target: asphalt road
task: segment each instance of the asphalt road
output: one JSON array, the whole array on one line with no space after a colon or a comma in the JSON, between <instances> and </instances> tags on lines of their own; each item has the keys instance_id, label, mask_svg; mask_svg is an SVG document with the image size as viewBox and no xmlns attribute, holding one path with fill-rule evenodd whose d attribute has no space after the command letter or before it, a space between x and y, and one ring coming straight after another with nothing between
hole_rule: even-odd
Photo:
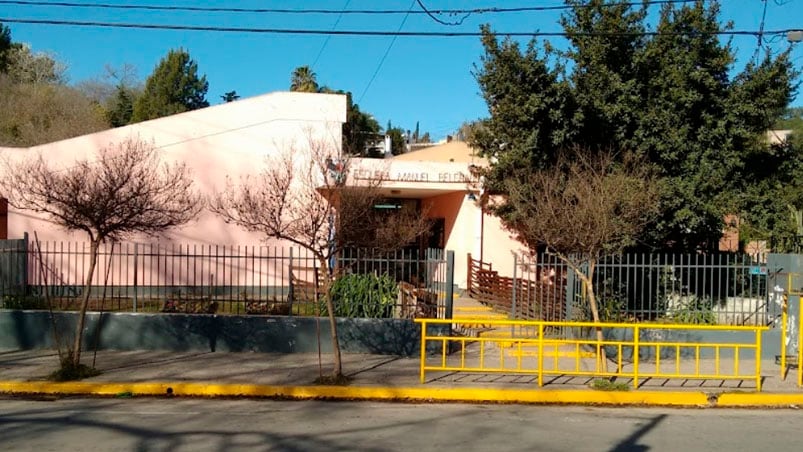
<instances>
[{"instance_id":1,"label":"asphalt road","mask_svg":"<svg viewBox=\"0 0 803 452\"><path fill-rule=\"evenodd\" d=\"M218 451L242 450L321 451L430 451L714 451L799 450L803 441L803 412L795 410L754 410L574 407L544 406L444 404L397 404L356 402L171 399L68 399L47 401L0 399L0 449L7 451Z\"/></svg>"}]
</instances>

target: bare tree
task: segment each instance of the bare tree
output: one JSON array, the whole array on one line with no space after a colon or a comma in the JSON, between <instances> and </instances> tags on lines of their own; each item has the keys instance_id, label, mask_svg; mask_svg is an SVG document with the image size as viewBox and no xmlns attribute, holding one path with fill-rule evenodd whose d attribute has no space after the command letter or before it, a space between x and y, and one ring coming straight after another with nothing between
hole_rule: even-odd
<instances>
[{"instance_id":1,"label":"bare tree","mask_svg":"<svg viewBox=\"0 0 803 452\"><path fill-rule=\"evenodd\" d=\"M505 226L533 250L544 246L573 269L587 289L589 305L594 322L601 322L593 280L595 267L601 257L621 252L634 243L637 236L656 214L659 191L658 183L644 162L629 155L618 162L611 152L594 153L576 149L560 156L556 164L547 169L509 179L505 183L509 195L506 205ZM602 341L602 330L597 327L597 338Z\"/></svg>"},{"instance_id":2,"label":"bare tree","mask_svg":"<svg viewBox=\"0 0 803 452\"><path fill-rule=\"evenodd\" d=\"M330 294L331 285L337 275L330 263L332 258L345 248L355 246L367 247L387 251L401 248L429 229L429 222L423 212L398 211L393 215L381 215L374 207L382 197L382 178L352 179L349 173L351 161L341 158L339 147L318 139L309 138L309 159L300 160L296 149L268 159L266 168L256 177L244 177L237 186L229 180L224 192L216 194L210 207L228 222L270 238L286 240L313 253L323 273L322 291L328 313L334 361L332 379L336 381L343 377L334 306Z\"/></svg>"},{"instance_id":3,"label":"bare tree","mask_svg":"<svg viewBox=\"0 0 803 452\"><path fill-rule=\"evenodd\" d=\"M201 198L192 187L193 183L189 170L184 164L161 163L156 149L150 144L135 138L129 138L121 143L99 150L94 160L82 159L65 168L55 168L48 163L43 156L14 163L6 162L0 187L12 206L44 215L51 221L67 230L85 232L90 242L90 256L73 348L62 368L80 369L83 330L100 244L108 240L117 240L132 234L157 234L192 221L202 208Z\"/></svg>"}]
</instances>

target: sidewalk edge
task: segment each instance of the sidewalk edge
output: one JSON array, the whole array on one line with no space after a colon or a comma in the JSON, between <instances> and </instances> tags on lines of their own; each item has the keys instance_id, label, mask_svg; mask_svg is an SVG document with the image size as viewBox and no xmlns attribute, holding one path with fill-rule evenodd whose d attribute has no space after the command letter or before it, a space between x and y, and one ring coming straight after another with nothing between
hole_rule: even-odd
<instances>
[{"instance_id":1,"label":"sidewalk edge","mask_svg":"<svg viewBox=\"0 0 803 452\"><path fill-rule=\"evenodd\" d=\"M173 382L110 383L96 382L69 382L63 383L12 381L0 381L0 393L13 394L54 394L112 396L125 395L146 396L233 397L272 397L276 398L411 401L569 404L638 405L677 406L709 406L709 395L703 392L679 391L645 391L609 392L586 390L532 390L473 388L391 387L355 386L272 386L264 385ZM783 394L723 394L718 400L737 406L748 402L752 405L787 405L795 403L786 401ZM803 401L803 393L795 399ZM726 395L733 396L729 400Z\"/></svg>"}]
</instances>

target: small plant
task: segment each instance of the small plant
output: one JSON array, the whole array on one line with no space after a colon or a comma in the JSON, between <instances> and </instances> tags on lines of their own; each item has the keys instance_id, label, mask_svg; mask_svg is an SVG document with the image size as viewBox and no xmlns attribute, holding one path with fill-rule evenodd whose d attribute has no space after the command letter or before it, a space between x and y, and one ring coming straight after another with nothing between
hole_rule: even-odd
<instances>
[{"instance_id":1,"label":"small plant","mask_svg":"<svg viewBox=\"0 0 803 452\"><path fill-rule=\"evenodd\" d=\"M101 373L98 369L82 364L76 364L71 349L60 358L60 367L48 376L50 380L59 382L80 380L85 378L89 378L100 375Z\"/></svg>"},{"instance_id":2,"label":"small plant","mask_svg":"<svg viewBox=\"0 0 803 452\"><path fill-rule=\"evenodd\" d=\"M617 382L607 379L597 378L599 379L594 379L590 385L592 389L603 391L616 391L625 392L630 390L630 386L628 384L621 382Z\"/></svg>"},{"instance_id":3,"label":"small plant","mask_svg":"<svg viewBox=\"0 0 803 452\"><path fill-rule=\"evenodd\" d=\"M599 301L599 310L600 320L604 322L608 322L621 323L627 321L627 315L626 311L627 305L626 301L617 297L611 298L604 298Z\"/></svg>"},{"instance_id":4,"label":"small plant","mask_svg":"<svg viewBox=\"0 0 803 452\"><path fill-rule=\"evenodd\" d=\"M706 299L694 296L685 301L678 303L668 314L668 318L672 323L685 324L702 324L711 325L716 324L716 317L712 309L711 302Z\"/></svg>"},{"instance_id":5,"label":"small plant","mask_svg":"<svg viewBox=\"0 0 803 452\"><path fill-rule=\"evenodd\" d=\"M13 295L7 295L2 298L2 304L0 307L5 309L24 310L36 310L45 309L46 305L43 299L37 296Z\"/></svg>"},{"instance_id":6,"label":"small plant","mask_svg":"<svg viewBox=\"0 0 803 452\"><path fill-rule=\"evenodd\" d=\"M391 318L398 294L398 287L394 279L386 274L380 275L372 274L349 274L337 279L333 284L330 292L336 316L341 317L376 318ZM321 311L325 313L326 309L324 304Z\"/></svg>"}]
</instances>

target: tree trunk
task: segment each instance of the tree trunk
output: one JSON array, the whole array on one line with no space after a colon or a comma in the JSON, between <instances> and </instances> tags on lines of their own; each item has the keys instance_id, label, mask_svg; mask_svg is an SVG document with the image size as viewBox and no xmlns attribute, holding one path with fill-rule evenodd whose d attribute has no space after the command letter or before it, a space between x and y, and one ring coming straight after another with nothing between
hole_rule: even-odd
<instances>
[{"instance_id":1,"label":"tree trunk","mask_svg":"<svg viewBox=\"0 0 803 452\"><path fill-rule=\"evenodd\" d=\"M74 342L73 353L72 357L74 366L79 366L82 348L83 331L85 323L85 319L89 301L92 281L94 272L96 266L99 244L98 239L91 241L90 248L90 262L84 288L84 292L79 315Z\"/></svg>"},{"instance_id":2,"label":"tree trunk","mask_svg":"<svg viewBox=\"0 0 803 452\"><path fill-rule=\"evenodd\" d=\"M332 275L329 274L329 269L328 262L323 258L319 258L321 263L321 267L326 273L324 276L324 285L323 290L329 318L332 347L334 365L332 375L333 379L339 379L342 375L342 363L337 330L337 326L334 307L330 292L332 281Z\"/></svg>"},{"instance_id":3,"label":"tree trunk","mask_svg":"<svg viewBox=\"0 0 803 452\"><path fill-rule=\"evenodd\" d=\"M590 259L588 263L589 266L588 275L584 275L580 274L581 280L586 284L589 300L589 305L591 309L593 322L596 323L600 323L599 309L597 304L597 300L595 294L593 279L596 261L595 259ZM597 358L601 360L602 366L602 370L606 372L608 370L606 353L604 347L605 346L600 346L600 354ZM597 341L602 342L604 339L603 332L601 327L595 327L596 333Z\"/></svg>"}]
</instances>

